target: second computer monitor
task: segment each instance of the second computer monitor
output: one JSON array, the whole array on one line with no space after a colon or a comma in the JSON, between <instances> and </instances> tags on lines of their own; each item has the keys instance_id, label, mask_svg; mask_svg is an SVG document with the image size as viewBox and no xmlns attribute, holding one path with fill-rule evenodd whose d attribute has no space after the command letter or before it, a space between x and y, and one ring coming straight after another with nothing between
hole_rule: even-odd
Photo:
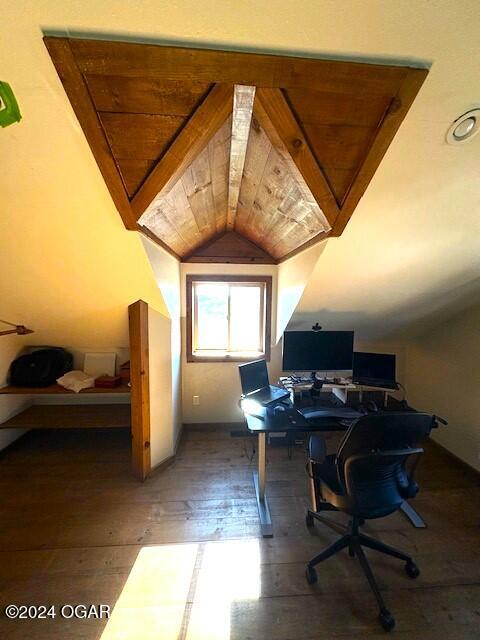
<instances>
[{"instance_id":1,"label":"second computer monitor","mask_svg":"<svg viewBox=\"0 0 480 640\"><path fill-rule=\"evenodd\" d=\"M283 371L295 371L299 372L308 371L336 371L352 369L353 349L353 343L354 335L353 331L286 331L283 337Z\"/></svg>"}]
</instances>

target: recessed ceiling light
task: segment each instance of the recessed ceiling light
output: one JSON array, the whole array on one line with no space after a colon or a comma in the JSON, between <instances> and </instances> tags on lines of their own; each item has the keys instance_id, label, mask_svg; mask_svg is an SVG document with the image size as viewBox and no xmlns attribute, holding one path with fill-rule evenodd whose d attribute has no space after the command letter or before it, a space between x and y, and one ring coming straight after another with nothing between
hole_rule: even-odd
<instances>
[{"instance_id":1,"label":"recessed ceiling light","mask_svg":"<svg viewBox=\"0 0 480 640\"><path fill-rule=\"evenodd\" d=\"M476 108L465 113L455 120L450 127L446 136L446 141L450 144L460 144L469 141L479 133L480 129L480 108Z\"/></svg>"}]
</instances>

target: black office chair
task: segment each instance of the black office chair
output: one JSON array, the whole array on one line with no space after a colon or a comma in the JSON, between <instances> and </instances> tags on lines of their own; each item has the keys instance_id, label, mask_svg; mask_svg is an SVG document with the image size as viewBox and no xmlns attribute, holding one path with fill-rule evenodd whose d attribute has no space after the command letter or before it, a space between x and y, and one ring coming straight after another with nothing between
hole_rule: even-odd
<instances>
[{"instance_id":1,"label":"black office chair","mask_svg":"<svg viewBox=\"0 0 480 640\"><path fill-rule=\"evenodd\" d=\"M420 454L424 451L417 446L430 432L435 423L435 417L422 413L402 412L367 414L355 421L344 436L336 454L327 455L325 440L320 436L311 436L309 443L309 458L308 467L311 485L312 510L308 511L306 518L307 526L311 527L316 519L341 532L345 535L309 562L306 569L306 577L309 584L314 584L317 580L315 566L346 547L351 557L357 556L379 605L379 620L385 630L390 631L395 626L395 620L386 607L362 547L364 546L405 561L405 571L410 578L417 578L421 573L411 557L360 532L360 528L365 520L384 517L399 509L405 499L414 497L419 488L413 477ZM341 511L353 517L346 528L341 525L321 516L321 511Z\"/></svg>"}]
</instances>

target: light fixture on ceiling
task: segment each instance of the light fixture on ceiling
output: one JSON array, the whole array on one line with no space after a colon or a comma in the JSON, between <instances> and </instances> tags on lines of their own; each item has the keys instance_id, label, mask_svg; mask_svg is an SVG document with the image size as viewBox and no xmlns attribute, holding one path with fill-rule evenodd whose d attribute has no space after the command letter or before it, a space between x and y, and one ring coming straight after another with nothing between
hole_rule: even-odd
<instances>
[{"instance_id":1,"label":"light fixture on ceiling","mask_svg":"<svg viewBox=\"0 0 480 640\"><path fill-rule=\"evenodd\" d=\"M474 137L480 132L480 108L476 108L468 111L455 120L447 131L446 139L447 143L454 145L461 144L471 140Z\"/></svg>"}]
</instances>

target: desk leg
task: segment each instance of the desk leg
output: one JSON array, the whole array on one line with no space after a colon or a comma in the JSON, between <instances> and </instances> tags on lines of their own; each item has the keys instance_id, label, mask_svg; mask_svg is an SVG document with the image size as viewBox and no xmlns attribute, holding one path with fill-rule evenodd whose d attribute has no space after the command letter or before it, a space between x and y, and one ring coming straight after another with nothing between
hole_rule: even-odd
<instances>
[{"instance_id":1,"label":"desk leg","mask_svg":"<svg viewBox=\"0 0 480 640\"><path fill-rule=\"evenodd\" d=\"M415 528L426 528L426 524L416 510L406 501L404 501L401 507L401 510Z\"/></svg>"},{"instance_id":2,"label":"desk leg","mask_svg":"<svg viewBox=\"0 0 480 640\"><path fill-rule=\"evenodd\" d=\"M258 433L258 472L253 472L253 478L255 487L257 504L261 528L262 537L273 537L273 530L270 512L265 489L266 475L266 433Z\"/></svg>"}]
</instances>

